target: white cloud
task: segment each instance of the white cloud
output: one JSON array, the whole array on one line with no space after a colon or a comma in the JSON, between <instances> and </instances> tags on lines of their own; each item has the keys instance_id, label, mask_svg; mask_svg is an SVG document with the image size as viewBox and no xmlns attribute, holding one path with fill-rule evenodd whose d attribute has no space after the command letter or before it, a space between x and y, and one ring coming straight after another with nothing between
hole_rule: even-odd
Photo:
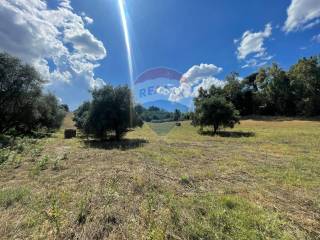
<instances>
[{"instance_id":1,"label":"white cloud","mask_svg":"<svg viewBox=\"0 0 320 240\"><path fill-rule=\"evenodd\" d=\"M261 61L257 61L259 60L253 58L248 60L247 60L245 64L242 66L240 67L242 68L257 67L261 67L267 65L268 61L267 60Z\"/></svg>"},{"instance_id":2,"label":"white cloud","mask_svg":"<svg viewBox=\"0 0 320 240\"><path fill-rule=\"evenodd\" d=\"M70 29L66 29L64 32L64 42L72 44L74 49L76 50L77 54L79 54L79 53L88 59L94 61L103 59L106 55L106 51L104 47L103 43L96 39L88 30L84 29L79 29L76 33L75 29L71 28Z\"/></svg>"},{"instance_id":3,"label":"white cloud","mask_svg":"<svg viewBox=\"0 0 320 240\"><path fill-rule=\"evenodd\" d=\"M72 79L72 74L68 71L63 71L65 72L55 70L51 73L51 77L56 80L61 82L70 83L71 83Z\"/></svg>"},{"instance_id":4,"label":"white cloud","mask_svg":"<svg viewBox=\"0 0 320 240\"><path fill-rule=\"evenodd\" d=\"M311 40L317 43L320 43L320 34L313 36Z\"/></svg>"},{"instance_id":5,"label":"white cloud","mask_svg":"<svg viewBox=\"0 0 320 240\"><path fill-rule=\"evenodd\" d=\"M103 79L99 78L95 78L92 76L87 76L88 80L90 84L91 89L94 89L103 87L105 84L106 86L106 84Z\"/></svg>"},{"instance_id":6,"label":"white cloud","mask_svg":"<svg viewBox=\"0 0 320 240\"><path fill-rule=\"evenodd\" d=\"M200 78L203 78L211 75L215 75L221 72L223 69L214 65L215 64L203 64L203 63L199 65L195 65L188 70L182 77L182 80L186 82L193 82Z\"/></svg>"},{"instance_id":7,"label":"white cloud","mask_svg":"<svg viewBox=\"0 0 320 240\"><path fill-rule=\"evenodd\" d=\"M212 64L199 64L201 65L196 65L192 67L184 74L183 74L178 87L159 87L157 90L158 93L164 95L168 95L168 100L175 102L188 98L190 98L198 96L198 92L201 87L204 89L209 89L212 85L219 86L223 86L224 82L212 76L221 72L223 69Z\"/></svg>"},{"instance_id":8,"label":"white cloud","mask_svg":"<svg viewBox=\"0 0 320 240\"><path fill-rule=\"evenodd\" d=\"M247 31L243 33L242 37L238 40L233 42L238 45L236 54L238 59L245 62L242 68L263 66L274 57L268 54L266 49L264 45L264 41L269 38L272 34L272 27L270 23L266 25L264 31L255 32Z\"/></svg>"},{"instance_id":9,"label":"white cloud","mask_svg":"<svg viewBox=\"0 0 320 240\"><path fill-rule=\"evenodd\" d=\"M106 57L106 50L102 42L97 39L89 30L85 28L85 23L82 17L74 13L69 0L60 0L57 9L49 9L46 3L41 0L3 0L0 6L0 51L5 51L22 59L22 60L35 66L42 76L52 84L59 82L71 84L73 80L80 81L85 81L91 87L97 87L97 82L101 85L101 79L95 79L94 74L94 69L99 66L98 61Z\"/></svg>"},{"instance_id":10,"label":"white cloud","mask_svg":"<svg viewBox=\"0 0 320 240\"><path fill-rule=\"evenodd\" d=\"M316 25L320 23L320 1L318 0L292 0L291 4L290 5L287 10L287 18L283 28L284 31L287 32L302 30L309 28L311 28Z\"/></svg>"},{"instance_id":11,"label":"white cloud","mask_svg":"<svg viewBox=\"0 0 320 240\"><path fill-rule=\"evenodd\" d=\"M87 16L84 16L84 20L85 20L87 24L91 24L95 21L93 19Z\"/></svg>"},{"instance_id":12,"label":"white cloud","mask_svg":"<svg viewBox=\"0 0 320 240\"><path fill-rule=\"evenodd\" d=\"M237 55L238 59L244 59L249 55L255 53L261 56L266 54L266 50L264 46L264 41L265 39L270 37L272 33L272 28L271 24L267 24L264 31L256 32L247 31L243 33L240 43L237 49Z\"/></svg>"},{"instance_id":13,"label":"white cloud","mask_svg":"<svg viewBox=\"0 0 320 240\"><path fill-rule=\"evenodd\" d=\"M64 8L66 8L72 10L74 9L71 7L71 3L70 0L60 0L60 1L59 5Z\"/></svg>"},{"instance_id":14,"label":"white cloud","mask_svg":"<svg viewBox=\"0 0 320 240\"><path fill-rule=\"evenodd\" d=\"M87 16L85 12L81 12L81 15L84 21L88 24L91 24L95 21L93 19L88 16Z\"/></svg>"},{"instance_id":15,"label":"white cloud","mask_svg":"<svg viewBox=\"0 0 320 240\"><path fill-rule=\"evenodd\" d=\"M223 87L225 84L225 82L214 77L211 76L207 78L201 80L199 85L196 85L193 90L192 95L193 97L198 96L199 90L201 88L206 90L209 89L213 85L217 87Z\"/></svg>"}]
</instances>

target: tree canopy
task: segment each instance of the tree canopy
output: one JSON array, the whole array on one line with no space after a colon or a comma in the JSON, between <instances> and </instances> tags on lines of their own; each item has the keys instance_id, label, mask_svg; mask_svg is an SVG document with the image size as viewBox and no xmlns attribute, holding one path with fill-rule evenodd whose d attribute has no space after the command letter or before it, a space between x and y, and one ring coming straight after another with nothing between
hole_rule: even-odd
<instances>
[{"instance_id":1,"label":"tree canopy","mask_svg":"<svg viewBox=\"0 0 320 240\"><path fill-rule=\"evenodd\" d=\"M207 91L200 88L199 96L194 99L195 107L195 112L193 116L193 125L202 127L207 126L213 126L213 132L215 135L220 127L228 127L233 128L236 123L239 123L239 113L231 102L227 100L223 93L223 89L213 86Z\"/></svg>"},{"instance_id":2,"label":"tree canopy","mask_svg":"<svg viewBox=\"0 0 320 240\"><path fill-rule=\"evenodd\" d=\"M260 68L258 72L252 74L240 81L237 74L233 73L227 76L226 80L226 84L223 89L226 99L232 102L236 108L240 111L241 115L248 115L252 114L263 115L307 116L313 116L320 115L320 57L302 58L287 71L283 70L279 65L275 63L268 67Z\"/></svg>"},{"instance_id":3,"label":"tree canopy","mask_svg":"<svg viewBox=\"0 0 320 240\"><path fill-rule=\"evenodd\" d=\"M0 133L4 134L9 132L17 134L24 134L29 133L40 128L54 129L59 127L65 114L65 112L54 95L43 93L43 85L45 82L36 70L32 66L23 63L17 58L11 56L5 53L0 53Z\"/></svg>"},{"instance_id":4,"label":"tree canopy","mask_svg":"<svg viewBox=\"0 0 320 240\"><path fill-rule=\"evenodd\" d=\"M83 103L76 111L74 119L77 127L81 129L86 133L92 135L97 138L102 139L107 138L109 134L113 134L118 141L125 135L129 128L134 128L138 126L142 126L143 123L136 113L132 101L132 97L130 89L126 86L112 87L110 84L100 89L96 89L92 91L92 101Z\"/></svg>"}]
</instances>

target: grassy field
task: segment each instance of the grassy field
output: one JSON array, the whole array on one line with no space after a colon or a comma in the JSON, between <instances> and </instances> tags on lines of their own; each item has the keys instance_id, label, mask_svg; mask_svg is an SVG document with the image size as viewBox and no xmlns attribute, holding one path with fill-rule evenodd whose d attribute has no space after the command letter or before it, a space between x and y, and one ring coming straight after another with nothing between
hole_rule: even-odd
<instances>
[{"instance_id":1,"label":"grassy field","mask_svg":"<svg viewBox=\"0 0 320 240\"><path fill-rule=\"evenodd\" d=\"M124 141L103 143L79 138L68 140L63 139L63 129L49 138L36 140L22 139L14 149L1 149L0 168L0 239L218 239L320 239L320 122L287 119L267 118L263 120L246 120L234 129L216 136L199 135L189 122L184 122L180 128L171 124L147 125L129 133ZM68 116L63 127L69 127L73 124Z\"/></svg>"}]
</instances>

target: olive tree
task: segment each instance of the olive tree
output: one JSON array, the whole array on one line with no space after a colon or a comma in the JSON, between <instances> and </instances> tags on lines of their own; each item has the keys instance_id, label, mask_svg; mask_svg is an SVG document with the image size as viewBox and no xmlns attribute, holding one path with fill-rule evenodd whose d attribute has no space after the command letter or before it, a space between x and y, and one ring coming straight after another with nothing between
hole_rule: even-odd
<instances>
[{"instance_id":1,"label":"olive tree","mask_svg":"<svg viewBox=\"0 0 320 240\"><path fill-rule=\"evenodd\" d=\"M206 126L213 126L213 133L216 134L218 130L221 126L233 128L236 123L239 123L239 113L230 101L227 101L221 88L217 88L214 86L212 86L209 91L204 90L200 88L199 96L194 99L195 107L195 111L193 115L193 124L202 128Z\"/></svg>"},{"instance_id":2,"label":"olive tree","mask_svg":"<svg viewBox=\"0 0 320 240\"><path fill-rule=\"evenodd\" d=\"M107 138L109 133L114 133L116 139L120 140L130 128L133 128L138 126L142 126L143 123L137 115L133 106L132 97L130 89L126 86L112 87L110 84L99 89L94 89L92 92L92 101L82 105L76 110L75 115L76 126L84 131L85 133L90 134L97 138L102 139Z\"/></svg>"},{"instance_id":3,"label":"olive tree","mask_svg":"<svg viewBox=\"0 0 320 240\"><path fill-rule=\"evenodd\" d=\"M43 94L43 85L45 82L35 68L27 64L22 63L19 59L11 56L5 53L0 53L0 134L7 134L10 132L16 134L26 134L43 127L50 129L58 128L60 125L64 116L65 112L54 95L50 94Z\"/></svg>"}]
</instances>

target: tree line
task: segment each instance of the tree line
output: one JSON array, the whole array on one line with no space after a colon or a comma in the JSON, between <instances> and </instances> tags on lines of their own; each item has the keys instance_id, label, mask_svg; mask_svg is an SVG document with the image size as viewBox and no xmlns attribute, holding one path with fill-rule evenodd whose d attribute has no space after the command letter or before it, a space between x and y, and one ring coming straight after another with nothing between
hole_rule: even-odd
<instances>
[{"instance_id":1,"label":"tree line","mask_svg":"<svg viewBox=\"0 0 320 240\"><path fill-rule=\"evenodd\" d=\"M139 104L137 104L134 109L143 121L157 123L175 121L184 120L188 120L189 118L189 113L183 113L178 109L177 108L174 112L170 112L155 106L152 106L148 108L146 108Z\"/></svg>"},{"instance_id":2,"label":"tree line","mask_svg":"<svg viewBox=\"0 0 320 240\"><path fill-rule=\"evenodd\" d=\"M43 86L45 82L41 77L34 67L24 63L20 60L5 53L0 53L0 134L14 135L31 134L40 130L50 131L59 128L65 115L68 110L68 106L60 104L56 96L50 93L44 93Z\"/></svg>"},{"instance_id":3,"label":"tree line","mask_svg":"<svg viewBox=\"0 0 320 240\"><path fill-rule=\"evenodd\" d=\"M300 59L297 63L291 66L288 71L283 70L278 64L274 63L269 67L261 68L258 71L239 81L238 74L233 73L226 77L226 84L223 89L226 99L232 102L235 107L239 111L242 116L255 114L258 115L271 115L294 116L307 116L307 117L320 115L320 56L312 56L314 57Z\"/></svg>"},{"instance_id":4,"label":"tree line","mask_svg":"<svg viewBox=\"0 0 320 240\"><path fill-rule=\"evenodd\" d=\"M320 115L320 56L316 57L305 58L301 59L287 71L280 68L278 64L274 63L269 67L261 68L256 72L241 80L240 81L237 73L232 73L227 76L225 87L220 87L212 86L209 90L199 89L199 96L194 99L195 110L192 114L192 124L201 128L210 125L213 129L213 134L216 134L220 127L232 127L240 121L240 116L253 115L272 115L295 116L305 116L307 117Z\"/></svg>"}]
</instances>

